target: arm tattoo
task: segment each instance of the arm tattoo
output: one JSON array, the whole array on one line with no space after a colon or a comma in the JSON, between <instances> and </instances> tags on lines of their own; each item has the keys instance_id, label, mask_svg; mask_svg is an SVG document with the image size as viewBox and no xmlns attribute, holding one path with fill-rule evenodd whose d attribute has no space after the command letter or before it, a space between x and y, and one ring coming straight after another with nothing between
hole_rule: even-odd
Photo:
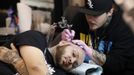
<instances>
[{"instance_id":1,"label":"arm tattoo","mask_svg":"<svg viewBox=\"0 0 134 75\"><path fill-rule=\"evenodd\" d=\"M96 64L101 65L103 65L105 63L106 59L106 58L105 54L97 52L98 51L93 50L92 53L93 60Z\"/></svg>"},{"instance_id":2,"label":"arm tattoo","mask_svg":"<svg viewBox=\"0 0 134 75\"><path fill-rule=\"evenodd\" d=\"M14 67L15 67L20 75L29 75L25 64L23 60L24 59L19 58L21 59L16 60L18 61L13 62Z\"/></svg>"},{"instance_id":3,"label":"arm tattoo","mask_svg":"<svg viewBox=\"0 0 134 75\"><path fill-rule=\"evenodd\" d=\"M10 50L6 52L3 56L4 57L3 61L7 62L5 63L10 63L11 64L19 59L20 57L17 52L18 51L10 51Z\"/></svg>"},{"instance_id":4,"label":"arm tattoo","mask_svg":"<svg viewBox=\"0 0 134 75\"><path fill-rule=\"evenodd\" d=\"M28 75L28 73L25 63L21 57L19 55L17 51L14 51L9 49L5 47L0 47L0 60L6 63L11 64L14 66L20 75Z\"/></svg>"}]
</instances>

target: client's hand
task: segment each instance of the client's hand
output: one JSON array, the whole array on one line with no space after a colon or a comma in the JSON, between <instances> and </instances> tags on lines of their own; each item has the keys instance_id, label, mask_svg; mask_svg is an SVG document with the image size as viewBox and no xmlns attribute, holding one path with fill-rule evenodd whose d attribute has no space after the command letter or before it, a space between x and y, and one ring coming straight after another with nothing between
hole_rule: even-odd
<instances>
[{"instance_id":1,"label":"client's hand","mask_svg":"<svg viewBox=\"0 0 134 75\"><path fill-rule=\"evenodd\" d=\"M16 61L20 59L20 57L17 50L13 44L11 44L11 49L7 48L3 46L0 47L0 60L6 63L11 64L15 63Z\"/></svg>"},{"instance_id":2,"label":"client's hand","mask_svg":"<svg viewBox=\"0 0 134 75\"><path fill-rule=\"evenodd\" d=\"M12 42L11 47L11 49L8 48L3 46L0 47L0 60L6 63L11 64L15 67L19 74L20 75L29 75L24 61L23 60L19 55L19 54L17 50L13 44Z\"/></svg>"},{"instance_id":3,"label":"client's hand","mask_svg":"<svg viewBox=\"0 0 134 75\"><path fill-rule=\"evenodd\" d=\"M75 34L75 31L74 30L64 29L62 33L61 34L61 39L65 41L70 41L74 38Z\"/></svg>"}]
</instances>

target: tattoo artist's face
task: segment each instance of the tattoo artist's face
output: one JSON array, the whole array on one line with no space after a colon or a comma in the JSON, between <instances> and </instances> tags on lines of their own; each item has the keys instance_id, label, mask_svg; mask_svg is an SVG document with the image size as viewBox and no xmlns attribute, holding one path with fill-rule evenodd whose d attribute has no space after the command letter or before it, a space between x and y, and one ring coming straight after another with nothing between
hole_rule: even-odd
<instances>
[{"instance_id":1,"label":"tattoo artist's face","mask_svg":"<svg viewBox=\"0 0 134 75\"><path fill-rule=\"evenodd\" d=\"M60 48L56 55L56 60L57 64L65 70L67 70L67 71L72 69L78 66L82 63L83 63L83 62L85 55L84 51L79 47L75 45L71 44L69 45L68 45L64 47Z\"/></svg>"},{"instance_id":2,"label":"tattoo artist's face","mask_svg":"<svg viewBox=\"0 0 134 75\"><path fill-rule=\"evenodd\" d=\"M85 15L86 17L87 22L89 26L90 31L91 30L95 30L103 26L106 22L108 18L108 17L107 13L104 13L98 16L86 15L88 14Z\"/></svg>"}]
</instances>

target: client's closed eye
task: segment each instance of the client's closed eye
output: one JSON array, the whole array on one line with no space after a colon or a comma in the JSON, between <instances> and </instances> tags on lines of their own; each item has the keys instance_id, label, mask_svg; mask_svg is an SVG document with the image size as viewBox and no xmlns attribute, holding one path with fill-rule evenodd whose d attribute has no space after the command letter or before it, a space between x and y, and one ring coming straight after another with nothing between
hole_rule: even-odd
<instances>
[{"instance_id":1,"label":"client's closed eye","mask_svg":"<svg viewBox=\"0 0 134 75\"><path fill-rule=\"evenodd\" d=\"M73 57L74 57L78 58L79 56L78 52L74 49L73 52Z\"/></svg>"}]
</instances>

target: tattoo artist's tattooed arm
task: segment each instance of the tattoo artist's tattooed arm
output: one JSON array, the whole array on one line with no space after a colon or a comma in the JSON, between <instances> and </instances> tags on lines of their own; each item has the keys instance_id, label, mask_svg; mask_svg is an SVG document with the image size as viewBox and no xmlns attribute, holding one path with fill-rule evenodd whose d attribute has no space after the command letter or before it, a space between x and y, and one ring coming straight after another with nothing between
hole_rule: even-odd
<instances>
[{"instance_id":1,"label":"tattoo artist's tattooed arm","mask_svg":"<svg viewBox=\"0 0 134 75\"><path fill-rule=\"evenodd\" d=\"M102 53L97 52L96 50L92 50L92 58L95 63L99 65L103 65L106 61L106 55Z\"/></svg>"}]
</instances>

